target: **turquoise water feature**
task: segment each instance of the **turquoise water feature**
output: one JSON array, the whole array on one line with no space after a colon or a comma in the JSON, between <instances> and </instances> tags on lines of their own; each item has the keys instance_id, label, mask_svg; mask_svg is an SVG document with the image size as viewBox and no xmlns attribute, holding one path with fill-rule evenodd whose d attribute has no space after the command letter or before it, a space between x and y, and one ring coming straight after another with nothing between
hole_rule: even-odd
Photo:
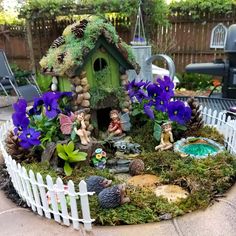
<instances>
[{"instance_id":1,"label":"turquoise water feature","mask_svg":"<svg viewBox=\"0 0 236 236\"><path fill-rule=\"evenodd\" d=\"M189 156L187 155L197 158L204 158L208 156L208 155L212 155L213 156L222 151L225 149L224 146L210 139L200 137L198 138L193 137L189 137L186 139L182 139L178 141L174 144L174 151L179 153L184 156Z\"/></svg>"}]
</instances>

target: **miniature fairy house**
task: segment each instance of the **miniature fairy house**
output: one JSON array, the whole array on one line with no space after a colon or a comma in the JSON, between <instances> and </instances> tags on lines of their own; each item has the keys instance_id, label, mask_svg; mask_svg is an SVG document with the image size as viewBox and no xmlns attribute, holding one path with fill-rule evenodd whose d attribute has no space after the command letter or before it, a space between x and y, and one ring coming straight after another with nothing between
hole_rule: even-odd
<instances>
[{"instance_id":1,"label":"miniature fairy house","mask_svg":"<svg viewBox=\"0 0 236 236\"><path fill-rule=\"evenodd\" d=\"M53 76L51 90L69 91L73 92L72 110L77 111L84 108L87 113L85 117L86 123L88 130L92 130L94 127L99 128L102 124L107 126L109 122L109 113L111 109L115 108L125 112L129 112L131 108L131 102L124 88L128 80L127 70L132 69L139 70L139 67L134 58L130 48L117 34L113 26L100 18L95 18L88 21L82 20L67 27L61 36L54 41L49 49L47 54L40 62L44 72Z\"/></svg>"}]
</instances>

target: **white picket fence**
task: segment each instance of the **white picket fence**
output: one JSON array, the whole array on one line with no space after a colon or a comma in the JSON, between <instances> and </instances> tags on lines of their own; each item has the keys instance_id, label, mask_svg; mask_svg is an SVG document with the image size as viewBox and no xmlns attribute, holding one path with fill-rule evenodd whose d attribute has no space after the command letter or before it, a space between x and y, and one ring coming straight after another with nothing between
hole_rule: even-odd
<instances>
[{"instance_id":1,"label":"white picket fence","mask_svg":"<svg viewBox=\"0 0 236 236\"><path fill-rule=\"evenodd\" d=\"M0 126L0 148L4 157L8 172L11 178L14 187L20 196L32 209L35 212L50 219L53 217L55 221L68 226L72 223L74 229L79 229L80 225L80 222L83 223L86 230L91 230L93 220L90 216L90 210L88 196L94 194L91 192L87 192L87 187L85 181L82 180L79 185L79 192L75 192L74 183L70 180L67 184L67 189L65 190L61 177L56 179L55 184L49 174L46 178L46 185L40 173L35 173L31 170L27 173L26 169L19 164L16 163L7 153L4 146L4 142L8 130L12 128L12 123L9 121ZM236 120L232 120L228 116L226 120L226 115L223 111L219 113L203 107L202 112L205 124L216 127L218 131L224 135L226 148L231 154L236 154ZM80 198L80 212L82 212L82 218L79 218L78 207L78 198ZM67 202L69 197L69 203ZM50 198L50 203L48 198Z\"/></svg>"},{"instance_id":2,"label":"white picket fence","mask_svg":"<svg viewBox=\"0 0 236 236\"><path fill-rule=\"evenodd\" d=\"M49 219L54 218L54 220L65 225L70 226L72 224L74 229L79 229L81 221L84 225L85 230L91 230L93 220L90 216L90 210L88 196L95 194L92 192L87 192L87 185L83 179L79 184L79 192L75 191L74 183L70 180L67 184L66 190L62 180L59 176L55 182L55 184L52 178L48 175L45 181L39 172L35 174L31 169L27 174L26 169L19 164L16 163L6 151L4 147L4 141L8 130L13 127L11 121L9 121L0 126L0 149L2 153L12 182L15 189L19 195L33 211L38 213L40 216L44 216ZM80 199L80 206L78 210L78 202ZM81 212L81 217L80 219L79 212Z\"/></svg>"}]
</instances>

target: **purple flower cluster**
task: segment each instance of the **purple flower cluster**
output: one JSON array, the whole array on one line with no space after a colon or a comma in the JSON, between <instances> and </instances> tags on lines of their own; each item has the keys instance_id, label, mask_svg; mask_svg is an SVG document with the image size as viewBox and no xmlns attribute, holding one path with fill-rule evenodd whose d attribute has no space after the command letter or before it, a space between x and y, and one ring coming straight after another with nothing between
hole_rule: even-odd
<instances>
[{"instance_id":1,"label":"purple flower cluster","mask_svg":"<svg viewBox=\"0 0 236 236\"><path fill-rule=\"evenodd\" d=\"M15 127L14 132L18 136L20 140L20 144L23 148L27 149L40 144L40 132L31 127L30 126L30 116L42 114L44 106L45 110L45 115L50 119L55 118L61 111L59 108L58 100L65 96L69 97L72 96L72 92L46 92L39 98L35 98L33 108L30 109L28 115L26 111L27 103L24 99L19 99L18 102L13 105L15 111L12 117L13 123Z\"/></svg>"},{"instance_id":2,"label":"purple flower cluster","mask_svg":"<svg viewBox=\"0 0 236 236\"><path fill-rule=\"evenodd\" d=\"M164 76L164 79L157 79L155 83L146 82L142 81L137 82L134 80L128 84L126 88L130 97L133 102L137 101L144 104L143 109L145 114L147 114L151 119L155 119L154 110L168 114L169 119L183 125L191 118L191 109L182 102L180 101L171 101L171 99L174 95L174 84L172 80L168 76Z\"/></svg>"},{"instance_id":3,"label":"purple flower cluster","mask_svg":"<svg viewBox=\"0 0 236 236\"><path fill-rule=\"evenodd\" d=\"M15 111L12 116L13 123L15 127L14 132L19 138L20 140L20 144L23 148L27 149L33 146L41 144L40 143L39 139L40 135L40 132L38 132L34 129L33 128L29 128L30 121L28 117L26 112L27 102L23 99L19 99L18 102L13 105L13 107Z\"/></svg>"},{"instance_id":4,"label":"purple flower cluster","mask_svg":"<svg viewBox=\"0 0 236 236\"><path fill-rule=\"evenodd\" d=\"M41 114L43 106L44 104L45 111L45 115L50 119L52 119L56 117L61 111L59 108L58 100L63 97L68 96L66 97L71 97L73 93L69 92L47 92L43 94L41 98L37 98L34 100L34 104L32 109L29 111L30 115Z\"/></svg>"}]
</instances>

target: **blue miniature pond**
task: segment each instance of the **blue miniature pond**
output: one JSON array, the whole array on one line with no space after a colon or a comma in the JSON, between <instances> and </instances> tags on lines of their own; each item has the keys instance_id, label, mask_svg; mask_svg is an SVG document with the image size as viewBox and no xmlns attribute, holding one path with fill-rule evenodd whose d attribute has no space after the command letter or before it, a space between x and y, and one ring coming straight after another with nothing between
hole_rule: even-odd
<instances>
[{"instance_id":1,"label":"blue miniature pond","mask_svg":"<svg viewBox=\"0 0 236 236\"><path fill-rule=\"evenodd\" d=\"M201 158L205 158L209 155L213 156L220 152L224 151L225 150L224 146L210 139L201 137L189 137L185 139L184 138L174 143L174 151L179 153L179 154L184 156L188 155L192 157L200 159Z\"/></svg>"},{"instance_id":2,"label":"blue miniature pond","mask_svg":"<svg viewBox=\"0 0 236 236\"><path fill-rule=\"evenodd\" d=\"M182 152L192 156L203 157L210 155L215 155L218 151L219 149L216 147L212 145L203 143L197 143L193 144L188 144L181 147L180 150Z\"/></svg>"}]
</instances>

